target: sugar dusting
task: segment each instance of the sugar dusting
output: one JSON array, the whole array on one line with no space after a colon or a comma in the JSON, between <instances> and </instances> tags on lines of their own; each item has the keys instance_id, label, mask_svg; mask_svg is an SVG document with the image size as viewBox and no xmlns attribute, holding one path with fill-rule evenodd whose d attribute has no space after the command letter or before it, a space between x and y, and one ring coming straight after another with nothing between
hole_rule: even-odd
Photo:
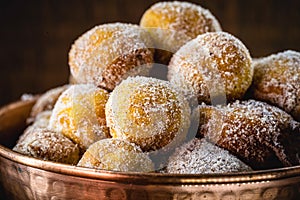
<instances>
[{"instance_id":1,"label":"sugar dusting","mask_svg":"<svg viewBox=\"0 0 300 200\"><path fill-rule=\"evenodd\" d=\"M98 112L103 112L103 120L99 120L97 115L97 111L98 111L95 107L95 99L96 95L102 101L106 102L106 98L108 98L108 93L104 90L97 87L91 84L82 84L80 85L73 85L63 93L59 98L53 110L50 120L48 128L55 131L60 132L72 139L74 142L79 144L81 148L86 149L93 143L99 140L107 137L108 133L108 129L105 122L104 109ZM102 121L104 123L98 123Z\"/></svg>"},{"instance_id":2,"label":"sugar dusting","mask_svg":"<svg viewBox=\"0 0 300 200\"><path fill-rule=\"evenodd\" d=\"M78 164L78 166L92 168L108 170L127 172L150 172L154 170L153 164L151 160L146 153L143 153L141 149L136 145L125 140L115 139L103 139L91 145L84 154Z\"/></svg>"},{"instance_id":3,"label":"sugar dusting","mask_svg":"<svg viewBox=\"0 0 300 200\"><path fill-rule=\"evenodd\" d=\"M176 52L170 62L168 76L170 82L181 88L186 96L197 96L199 102L211 103L211 99L226 95L226 97L229 101L235 99L241 99L244 94L252 82L253 70L251 63L251 58L248 50L240 40L229 34L224 32L216 32L214 33L207 33L200 35L183 46Z\"/></svg>"},{"instance_id":4,"label":"sugar dusting","mask_svg":"<svg viewBox=\"0 0 300 200\"><path fill-rule=\"evenodd\" d=\"M201 135L207 138L217 145L226 149L241 159L255 169L270 168L295 165L300 164L299 156L300 152L299 144L300 140L300 123L296 122L289 114L278 108L259 101L250 100L248 101L237 101L226 106L218 106L216 107L204 105L205 104L199 106L200 116L203 116L200 120L200 127L199 131Z\"/></svg>"},{"instance_id":5,"label":"sugar dusting","mask_svg":"<svg viewBox=\"0 0 300 200\"><path fill-rule=\"evenodd\" d=\"M204 139L198 139L196 138L176 149L175 153L170 157L167 167L167 173L192 174L201 174L222 173L239 172L248 171L252 171L252 169L237 158L228 152L228 151L216 146L209 142Z\"/></svg>"},{"instance_id":6,"label":"sugar dusting","mask_svg":"<svg viewBox=\"0 0 300 200\"><path fill-rule=\"evenodd\" d=\"M139 145L144 150L156 150L166 145L172 141L175 136L186 135L190 122L190 109L188 103L178 91L171 86L169 82L147 77L131 77L121 82L110 95L106 108L107 123L111 130L112 136L117 138L126 139Z\"/></svg>"},{"instance_id":7,"label":"sugar dusting","mask_svg":"<svg viewBox=\"0 0 300 200\"><path fill-rule=\"evenodd\" d=\"M136 25L121 23L112 23L110 24L104 24L95 27L85 33L75 41L69 53L69 62L71 73L78 83L91 83L112 90L120 81L125 72L141 65L145 65L148 67L135 71L138 73L144 73L143 70L149 70L153 61L153 54L148 48L153 47L152 41L147 32ZM114 73L110 73L106 70L114 70ZM108 83L104 82L107 80L111 81ZM129 66L131 67L129 69L125 68Z\"/></svg>"},{"instance_id":8,"label":"sugar dusting","mask_svg":"<svg viewBox=\"0 0 300 200\"><path fill-rule=\"evenodd\" d=\"M253 63L254 67L254 75L252 89L254 98L259 100L266 101L279 107L283 109L294 117L300 122L300 53L292 50L288 50L283 52L282 52L258 59Z\"/></svg>"},{"instance_id":9,"label":"sugar dusting","mask_svg":"<svg viewBox=\"0 0 300 200\"><path fill-rule=\"evenodd\" d=\"M171 52L175 52L183 45L188 41L194 38L198 35L208 32L221 31L220 25L218 21L212 14L209 10L205 9L199 5L194 4L186 2L172 1L174 2L159 2L150 7L143 15L140 23L142 27L147 28L152 35L155 42L156 48L166 50Z\"/></svg>"},{"instance_id":10,"label":"sugar dusting","mask_svg":"<svg viewBox=\"0 0 300 200\"><path fill-rule=\"evenodd\" d=\"M29 126L21 136L13 150L26 155L45 160L47 160L69 164L77 164L80 157L80 151L78 145L74 143L66 137L59 133L51 131L47 129L34 126Z\"/></svg>"}]
</instances>

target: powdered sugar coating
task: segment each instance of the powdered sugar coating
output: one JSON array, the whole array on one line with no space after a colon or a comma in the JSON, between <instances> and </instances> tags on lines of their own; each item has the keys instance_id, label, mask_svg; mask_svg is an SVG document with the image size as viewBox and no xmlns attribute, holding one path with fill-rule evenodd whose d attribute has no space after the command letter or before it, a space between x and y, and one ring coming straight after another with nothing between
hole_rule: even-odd
<instances>
[{"instance_id":1,"label":"powdered sugar coating","mask_svg":"<svg viewBox=\"0 0 300 200\"><path fill-rule=\"evenodd\" d=\"M167 145L173 141L182 141L186 135L190 124L190 108L187 102L181 94L166 81L159 80L154 78L142 77L139 76L135 77L130 77L123 81L113 91L110 96L106 106L106 112L107 124L110 128L110 132L113 138L118 138L128 140L138 145L144 150L148 151L153 150L157 150Z\"/></svg>"},{"instance_id":2,"label":"powdered sugar coating","mask_svg":"<svg viewBox=\"0 0 300 200\"><path fill-rule=\"evenodd\" d=\"M136 145L127 141L123 140L115 139L111 138L109 139L104 139L97 142L91 145L87 150L79 161L78 166L106 170L118 171L127 172L150 172L154 170L153 164L151 160L146 153L143 153L141 149Z\"/></svg>"},{"instance_id":3,"label":"powdered sugar coating","mask_svg":"<svg viewBox=\"0 0 300 200\"><path fill-rule=\"evenodd\" d=\"M224 32L214 32L212 33L205 33L190 41L179 49L172 58L168 67L169 70L168 77L171 83L181 88L184 94L189 98L193 96L197 97L199 102L213 103L214 99L221 98L230 101L237 99L241 99L252 82L253 68L251 65L251 58L248 50L240 40L228 33Z\"/></svg>"},{"instance_id":4,"label":"powdered sugar coating","mask_svg":"<svg viewBox=\"0 0 300 200\"><path fill-rule=\"evenodd\" d=\"M200 116L199 134L207 138L214 143L221 147L226 149L249 165L254 169L262 169L298 165L300 164L300 149L299 145L300 139L300 123L296 122L289 114L278 108L259 101L250 100L248 101L237 101L226 106L216 106L216 107L204 105L199 106Z\"/></svg>"},{"instance_id":5,"label":"powdered sugar coating","mask_svg":"<svg viewBox=\"0 0 300 200\"><path fill-rule=\"evenodd\" d=\"M220 148L209 142L204 139L195 138L187 143L176 149L174 153L169 159L167 167L167 173L192 174L200 174L223 173L251 171L253 170L244 163L224 149Z\"/></svg>"},{"instance_id":6,"label":"powdered sugar coating","mask_svg":"<svg viewBox=\"0 0 300 200\"><path fill-rule=\"evenodd\" d=\"M254 67L254 75L251 93L255 99L265 101L275 105L283 109L287 112L291 114L294 118L300 121L300 53L292 50L288 50L283 52L282 52L258 59L253 63Z\"/></svg>"},{"instance_id":7,"label":"powdered sugar coating","mask_svg":"<svg viewBox=\"0 0 300 200\"><path fill-rule=\"evenodd\" d=\"M148 49L153 47L152 41L147 32L136 25L121 23L112 23L110 24L104 24L95 27L85 33L75 41L69 53L69 63L72 76L75 80L76 83L91 83L109 90L111 90L122 80L128 77L127 71L131 71L131 74L136 75L140 74L145 75L147 74L151 67L153 62L153 52Z\"/></svg>"},{"instance_id":8,"label":"powdered sugar coating","mask_svg":"<svg viewBox=\"0 0 300 200\"><path fill-rule=\"evenodd\" d=\"M48 128L55 131L60 132L71 139L80 146L83 150L88 148L91 144L101 139L107 138L109 136L108 129L106 125L105 116L105 105L107 101L108 97L108 92L91 84L83 84L79 85L73 85L64 92L62 94L59 98L53 110L50 120Z\"/></svg>"},{"instance_id":9,"label":"powdered sugar coating","mask_svg":"<svg viewBox=\"0 0 300 200\"><path fill-rule=\"evenodd\" d=\"M209 10L205 9L199 5L187 2L171 1L173 2L158 2L153 5L147 10L145 12L141 19L140 24L143 27L147 28L151 34L154 40L156 48L169 51L173 53L175 52L183 45L188 41L194 38L198 35L203 33L217 31L221 31L220 25L216 18L213 16Z\"/></svg>"},{"instance_id":10,"label":"powdered sugar coating","mask_svg":"<svg viewBox=\"0 0 300 200\"><path fill-rule=\"evenodd\" d=\"M45 160L69 164L77 164L80 158L80 151L78 145L74 144L71 140L59 133L51 131L47 129L34 126L29 126L20 137L18 141L13 150L26 155Z\"/></svg>"}]
</instances>

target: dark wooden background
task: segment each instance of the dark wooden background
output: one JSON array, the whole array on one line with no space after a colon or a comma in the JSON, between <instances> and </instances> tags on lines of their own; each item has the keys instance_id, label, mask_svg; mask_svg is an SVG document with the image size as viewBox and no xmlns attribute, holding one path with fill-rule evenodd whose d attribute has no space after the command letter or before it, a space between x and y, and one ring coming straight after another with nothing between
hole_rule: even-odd
<instances>
[{"instance_id":1,"label":"dark wooden background","mask_svg":"<svg viewBox=\"0 0 300 200\"><path fill-rule=\"evenodd\" d=\"M16 100L24 93L39 93L51 88L68 82L69 71L67 61L67 54L73 41L84 32L96 25L108 22L125 22L138 23L143 12L157 0L107 0L103 1L89 0L70 0L34 1L0 0L0 40L1 44L0 53L0 106ZM292 49L300 51L300 0L253 0L249 1L235 0L203 0L201 1L190 1L200 4L211 11L219 20L224 30L233 34L242 40L254 57L263 56L286 49Z\"/></svg>"}]
</instances>

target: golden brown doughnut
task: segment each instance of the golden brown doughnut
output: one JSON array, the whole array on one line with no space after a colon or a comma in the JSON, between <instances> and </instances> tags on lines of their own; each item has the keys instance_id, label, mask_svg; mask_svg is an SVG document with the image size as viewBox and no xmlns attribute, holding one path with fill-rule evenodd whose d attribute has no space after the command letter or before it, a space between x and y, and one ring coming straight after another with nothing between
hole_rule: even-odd
<instances>
[{"instance_id":1,"label":"golden brown doughnut","mask_svg":"<svg viewBox=\"0 0 300 200\"><path fill-rule=\"evenodd\" d=\"M120 23L112 23L97 26L88 31L78 38L73 44L69 53L69 63L72 77L76 83L89 83L112 91L116 85L122 80L129 76L140 75L147 75L153 63L153 52L149 49L153 49L152 40L147 32L138 26L136 25Z\"/></svg>"},{"instance_id":2,"label":"golden brown doughnut","mask_svg":"<svg viewBox=\"0 0 300 200\"><path fill-rule=\"evenodd\" d=\"M292 115L296 120L300 121L300 53L295 51L289 50L282 52L258 59L254 63L253 61L254 71L253 83L249 94L253 94L253 98L258 100L265 101L281 108Z\"/></svg>"},{"instance_id":3,"label":"golden brown doughnut","mask_svg":"<svg viewBox=\"0 0 300 200\"><path fill-rule=\"evenodd\" d=\"M80 158L80 151L78 145L74 144L71 140L61 134L47 129L34 126L29 126L20 137L18 141L13 150L18 152L22 154L45 160L69 164L77 164Z\"/></svg>"},{"instance_id":4,"label":"golden brown doughnut","mask_svg":"<svg viewBox=\"0 0 300 200\"><path fill-rule=\"evenodd\" d=\"M253 68L251 64L251 58L248 50L240 40L228 33L224 32L213 32L200 35L183 46L176 52L172 58L168 67L169 68L168 77L171 83L180 88L185 95L189 98L195 96L199 102L203 102L215 104L215 101L226 101L226 100L230 101L243 98L246 91L252 82L253 72Z\"/></svg>"},{"instance_id":5,"label":"golden brown doughnut","mask_svg":"<svg viewBox=\"0 0 300 200\"><path fill-rule=\"evenodd\" d=\"M80 146L83 150L87 149L91 144L101 139L109 137L109 131L106 125L105 114L105 105L108 99L108 92L91 84L80 84L71 86L64 92L63 92L57 101L51 115L49 124L48 128L57 132L60 132L69 138L74 142Z\"/></svg>"},{"instance_id":6,"label":"golden brown doughnut","mask_svg":"<svg viewBox=\"0 0 300 200\"><path fill-rule=\"evenodd\" d=\"M200 118L199 135L205 137L214 143L232 153L254 169L265 169L296 165L300 165L300 123L296 121L288 114L282 110L266 103L253 100L249 100L247 101L237 101L226 106L211 106L203 105L199 106Z\"/></svg>"},{"instance_id":7,"label":"golden brown doughnut","mask_svg":"<svg viewBox=\"0 0 300 200\"><path fill-rule=\"evenodd\" d=\"M112 92L106 105L106 113L107 123L110 128L110 133L113 138L117 138L127 140L138 145L145 151L157 150L171 143L175 143L183 140L187 133L190 122L190 108L188 103L184 98L169 82L153 78L143 77L137 76L139 77L130 77L120 83Z\"/></svg>"},{"instance_id":8,"label":"golden brown doughnut","mask_svg":"<svg viewBox=\"0 0 300 200\"><path fill-rule=\"evenodd\" d=\"M80 160L77 166L107 170L127 172L151 172L154 170L154 166L151 160L146 153L143 153L141 149L136 145L127 141L116 139L111 138L107 139L104 139L94 143L89 147Z\"/></svg>"},{"instance_id":9,"label":"golden brown doughnut","mask_svg":"<svg viewBox=\"0 0 300 200\"><path fill-rule=\"evenodd\" d=\"M176 149L176 150L170 158L166 170L167 173L192 174L200 174L223 173L238 172L249 171L253 170L247 165L224 149L220 148L204 139L195 138Z\"/></svg>"},{"instance_id":10,"label":"golden brown doughnut","mask_svg":"<svg viewBox=\"0 0 300 200\"><path fill-rule=\"evenodd\" d=\"M145 28L149 31L151 35L154 40L155 46L157 50L157 54L158 62L167 64L173 53L174 53L183 45L188 41L192 39L201 34L208 32L221 31L220 25L216 18L213 16L209 10L205 9L198 5L192 3L186 2L172 1L174 2L160 2L156 3L146 10L142 17L140 21L140 26Z\"/></svg>"}]
</instances>

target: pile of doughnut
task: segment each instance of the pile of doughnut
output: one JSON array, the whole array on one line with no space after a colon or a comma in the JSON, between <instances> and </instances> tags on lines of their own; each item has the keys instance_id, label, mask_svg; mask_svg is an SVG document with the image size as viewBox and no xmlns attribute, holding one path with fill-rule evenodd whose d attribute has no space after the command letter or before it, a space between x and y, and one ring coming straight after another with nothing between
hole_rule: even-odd
<instances>
[{"instance_id":1,"label":"pile of doughnut","mask_svg":"<svg viewBox=\"0 0 300 200\"><path fill-rule=\"evenodd\" d=\"M222 30L220 24L210 11L192 3L173 1L175 2L160 2L153 5L143 14L139 25L123 23L113 23L98 25L84 33L76 40L69 51L70 84L51 89L40 96L35 104L27 121L28 126L17 142L13 150L23 154L44 160L103 170L131 172L175 173L188 174L232 173L286 167L300 165L300 53L292 50L280 52L261 58L252 58L247 48L237 37ZM167 70L166 78L157 77L153 66Z\"/></svg>"}]
</instances>

